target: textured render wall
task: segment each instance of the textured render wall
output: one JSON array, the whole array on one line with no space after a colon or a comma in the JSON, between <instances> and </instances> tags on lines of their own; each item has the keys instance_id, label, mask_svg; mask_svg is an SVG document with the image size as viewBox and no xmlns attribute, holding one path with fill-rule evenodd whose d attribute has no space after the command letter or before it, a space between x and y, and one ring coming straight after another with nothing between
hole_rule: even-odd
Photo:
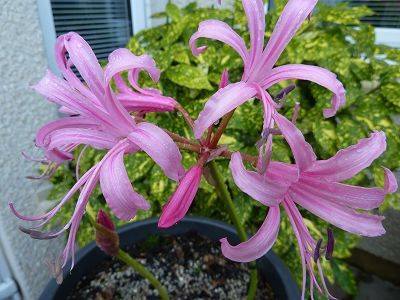
<instances>
[{"instance_id":1,"label":"textured render wall","mask_svg":"<svg viewBox=\"0 0 400 300\"><path fill-rule=\"evenodd\" d=\"M17 228L19 222L11 215L7 206L10 199L15 203L17 208L26 213L39 213L41 205L39 199L45 197L39 193L45 188L46 183L31 182L24 177L35 172L35 165L23 159L21 155L21 150L28 150L28 153L39 155L33 151L33 140L35 132L40 125L56 116L55 108L48 104L29 88L30 84L37 82L44 73L47 66L44 52L42 36L38 18L36 0L1 0L0 21L0 126L0 164L1 168L0 187L0 238L15 277L16 277L26 299L36 299L48 278L47 268L43 265L44 255L49 255L49 249L56 249L57 242L41 242L35 241L20 233Z\"/></svg>"}]
</instances>

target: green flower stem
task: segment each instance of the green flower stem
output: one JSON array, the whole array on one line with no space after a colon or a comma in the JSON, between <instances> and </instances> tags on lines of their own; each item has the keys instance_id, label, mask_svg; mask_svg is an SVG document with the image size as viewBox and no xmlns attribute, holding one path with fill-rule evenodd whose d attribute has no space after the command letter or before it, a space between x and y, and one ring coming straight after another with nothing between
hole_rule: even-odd
<instances>
[{"instance_id":1,"label":"green flower stem","mask_svg":"<svg viewBox=\"0 0 400 300\"><path fill-rule=\"evenodd\" d=\"M135 259L133 258L126 252L121 249L120 248L116 257L127 265L133 268L137 273L150 282L150 284L158 290L160 298L163 300L169 300L168 291L161 283L145 266ZM87 215L91 224L94 227L95 231L97 227L100 226L96 221L96 215L94 210L88 202L87 208L86 206Z\"/></svg>"},{"instance_id":2,"label":"green flower stem","mask_svg":"<svg viewBox=\"0 0 400 300\"><path fill-rule=\"evenodd\" d=\"M167 290L153 274L139 262L133 258L127 253L120 249L117 256L115 256L126 264L130 266L138 273L143 277L147 279L158 291L161 299L165 300L169 299L168 293Z\"/></svg>"},{"instance_id":3,"label":"green flower stem","mask_svg":"<svg viewBox=\"0 0 400 300\"><path fill-rule=\"evenodd\" d=\"M215 182L215 186L217 193L219 197L226 205L231 219L236 229L238 235L241 241L243 242L247 240L247 235L239 219L235 206L225 183L224 179L218 169L218 167L215 161L211 161L208 165L210 170L211 175ZM248 290L247 299L249 300L254 299L256 294L258 282L258 274L255 262L249 263L250 269L250 282Z\"/></svg>"}]
</instances>

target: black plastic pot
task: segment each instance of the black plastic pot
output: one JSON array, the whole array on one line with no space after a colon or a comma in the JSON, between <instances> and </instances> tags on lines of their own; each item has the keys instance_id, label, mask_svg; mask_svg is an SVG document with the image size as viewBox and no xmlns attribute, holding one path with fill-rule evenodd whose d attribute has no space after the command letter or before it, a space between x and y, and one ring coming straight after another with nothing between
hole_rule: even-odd
<instances>
[{"instance_id":1,"label":"black plastic pot","mask_svg":"<svg viewBox=\"0 0 400 300\"><path fill-rule=\"evenodd\" d=\"M132 223L122 227L118 230L120 238L121 248L125 248L136 243L146 240L150 235L160 235L173 236L182 235L188 232L195 232L212 240L216 241L223 237L228 237L230 242L235 243L239 242L235 229L225 223L201 217L186 217L176 225L168 229L160 230L157 226L158 219L153 219ZM94 243L91 243L76 253L76 262L73 270L70 274L68 267L64 271L64 281L59 286L54 279L49 282L40 297L39 300L64 299L72 291L83 276L90 272L91 269L107 257ZM297 285L293 280L289 271L280 259L270 250L266 255L259 259L257 263L260 272L263 277L270 285L276 297L280 300L287 299L291 300L300 298L299 290Z\"/></svg>"}]
</instances>

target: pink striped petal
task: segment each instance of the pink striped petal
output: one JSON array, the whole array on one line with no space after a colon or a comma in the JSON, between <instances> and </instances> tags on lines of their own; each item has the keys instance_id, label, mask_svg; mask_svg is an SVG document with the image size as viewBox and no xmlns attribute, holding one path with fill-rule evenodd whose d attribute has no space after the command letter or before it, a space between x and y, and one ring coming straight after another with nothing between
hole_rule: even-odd
<instances>
[{"instance_id":1,"label":"pink striped petal","mask_svg":"<svg viewBox=\"0 0 400 300\"><path fill-rule=\"evenodd\" d=\"M65 47L69 55L69 58L80 74L86 83L89 88L94 94L98 98L104 97L104 80L103 71L93 51L89 45L81 36L76 33L71 32L66 35Z\"/></svg>"},{"instance_id":2,"label":"pink striped petal","mask_svg":"<svg viewBox=\"0 0 400 300\"><path fill-rule=\"evenodd\" d=\"M369 188L354 186L333 182L329 182L312 177L303 176L299 182L303 190L309 193L311 193L330 202L335 203L357 209L363 209L370 210L379 207L384 200L387 190L380 188Z\"/></svg>"},{"instance_id":3,"label":"pink striped petal","mask_svg":"<svg viewBox=\"0 0 400 300\"><path fill-rule=\"evenodd\" d=\"M221 248L223 255L231 260L239 262L248 262L253 261L263 256L270 250L274 243L277 237L279 231L280 219L280 211L279 206L273 206L269 208L268 214L262 225L254 236L251 237L248 241L240 243L239 245L233 246L230 245L226 238L220 240L221 244Z\"/></svg>"},{"instance_id":4,"label":"pink striped petal","mask_svg":"<svg viewBox=\"0 0 400 300\"><path fill-rule=\"evenodd\" d=\"M50 101L60 105L66 107L71 110L80 114L88 115L92 115L93 110L94 111L103 109L85 100L85 97L75 90L64 80L54 75L51 71L47 71L45 75L37 84L33 86L33 89Z\"/></svg>"},{"instance_id":5,"label":"pink striped petal","mask_svg":"<svg viewBox=\"0 0 400 300\"><path fill-rule=\"evenodd\" d=\"M149 95L138 93L131 91L125 91L127 92L120 93L116 95L117 100L120 101L123 106L127 111L132 112L166 112L175 110L177 102L172 98L160 95L159 94Z\"/></svg>"},{"instance_id":6,"label":"pink striped petal","mask_svg":"<svg viewBox=\"0 0 400 300\"><path fill-rule=\"evenodd\" d=\"M231 84L222 89L218 90L210 99L205 105L203 111L199 115L198 119L194 123L194 135L196 139L199 139L207 128L226 114L253 97L257 94L257 89L251 84L244 82L238 82L240 83Z\"/></svg>"},{"instance_id":7,"label":"pink striped petal","mask_svg":"<svg viewBox=\"0 0 400 300\"><path fill-rule=\"evenodd\" d=\"M50 142L48 146L49 149L59 148L67 144L80 144L89 145L97 149L109 149L113 147L118 141L114 136L104 132L96 130L79 128L65 128L53 131L50 137Z\"/></svg>"},{"instance_id":8,"label":"pink striped petal","mask_svg":"<svg viewBox=\"0 0 400 300\"><path fill-rule=\"evenodd\" d=\"M276 24L273 32L263 52L261 61L258 62L259 66L258 70L251 75L251 80L262 80L275 64L283 51L303 22L312 11L318 0L289 0Z\"/></svg>"},{"instance_id":9,"label":"pink striped petal","mask_svg":"<svg viewBox=\"0 0 400 300\"><path fill-rule=\"evenodd\" d=\"M383 168L384 170L384 189L383 189L385 193L394 193L396 192L398 188L398 184L395 176L389 169L385 168Z\"/></svg>"},{"instance_id":10,"label":"pink striped petal","mask_svg":"<svg viewBox=\"0 0 400 300\"><path fill-rule=\"evenodd\" d=\"M157 126L150 123L143 122L138 124L128 137L128 139L138 146L150 156L163 170L166 176L173 180L178 181L184 173L184 169L181 163L182 157L177 146L170 137L170 136Z\"/></svg>"},{"instance_id":11,"label":"pink striped petal","mask_svg":"<svg viewBox=\"0 0 400 300\"><path fill-rule=\"evenodd\" d=\"M119 101L116 100L109 87L109 84L113 77L126 70L135 71L146 70L150 75L154 81L159 81L160 71L156 68L154 60L150 56L146 55L136 56L127 49L125 48L120 48L111 53L108 58L109 62L105 70L105 81L107 88L106 106L112 115L119 120L125 126L127 131L134 126L134 121L126 110Z\"/></svg>"},{"instance_id":12,"label":"pink striped petal","mask_svg":"<svg viewBox=\"0 0 400 300\"><path fill-rule=\"evenodd\" d=\"M256 200L263 204L267 206L274 206L278 205L283 199L284 195L288 189L288 185L282 182L278 181L273 181L269 178L258 173L253 171L249 171L245 169L240 153L236 151L231 157L230 167L235 184L244 192Z\"/></svg>"},{"instance_id":13,"label":"pink striped petal","mask_svg":"<svg viewBox=\"0 0 400 300\"><path fill-rule=\"evenodd\" d=\"M261 58L264 46L265 22L264 4L262 0L242 0L243 7L247 17L248 24L250 35L250 41L251 45L250 50L248 61L248 74L243 79L247 79L254 69L258 67L258 63Z\"/></svg>"},{"instance_id":14,"label":"pink striped petal","mask_svg":"<svg viewBox=\"0 0 400 300\"><path fill-rule=\"evenodd\" d=\"M65 151L58 149L52 149L50 150L46 150L45 152L45 156L48 160L57 164L61 164L66 161L72 160L73 158L73 154L68 152L69 151Z\"/></svg>"},{"instance_id":15,"label":"pink striped petal","mask_svg":"<svg viewBox=\"0 0 400 300\"><path fill-rule=\"evenodd\" d=\"M96 128L97 126L95 122L88 118L82 117L68 117L66 118L62 118L48 123L41 127L37 132L35 142L37 147L43 147L47 146L50 142L51 134L55 131L60 129L71 128Z\"/></svg>"},{"instance_id":16,"label":"pink striped petal","mask_svg":"<svg viewBox=\"0 0 400 300\"><path fill-rule=\"evenodd\" d=\"M339 182L350 178L369 166L377 158L386 150L386 138L384 132L378 131L372 133L370 137L362 139L355 145L353 145L345 149L338 151L336 155L330 159L317 161L312 168L307 171L307 174L320 177L326 180Z\"/></svg>"},{"instance_id":17,"label":"pink striped petal","mask_svg":"<svg viewBox=\"0 0 400 300\"><path fill-rule=\"evenodd\" d=\"M145 54L140 56L134 55L129 49L123 48L115 50L110 54L108 58L109 62L105 70L105 80L107 85L115 75L121 72L128 70L132 70L136 69L143 70L147 71L153 80L156 82L159 80L160 74L160 70L156 67L155 62L150 56Z\"/></svg>"},{"instance_id":18,"label":"pink striped petal","mask_svg":"<svg viewBox=\"0 0 400 300\"><path fill-rule=\"evenodd\" d=\"M179 184L177 188L171 197L168 201L164 206L158 223L158 227L163 228L167 228L175 224L179 221L185 216L189 209L196 195L200 182L202 174L202 167L196 165L190 169L189 169Z\"/></svg>"},{"instance_id":19,"label":"pink striped petal","mask_svg":"<svg viewBox=\"0 0 400 300\"><path fill-rule=\"evenodd\" d=\"M263 88L267 89L274 84L284 80L296 79L312 81L330 90L334 94L331 100L331 108L324 110L324 117L330 117L334 116L339 108L345 104L345 90L342 83L337 78L335 74L321 67L296 64L291 65L286 65L274 68L263 81L262 84Z\"/></svg>"},{"instance_id":20,"label":"pink striped petal","mask_svg":"<svg viewBox=\"0 0 400 300\"><path fill-rule=\"evenodd\" d=\"M274 115L274 119L291 149L297 165L300 171L305 171L313 165L316 160L316 156L310 144L305 141L304 137L299 129L292 123L280 114L276 113Z\"/></svg>"},{"instance_id":21,"label":"pink striped petal","mask_svg":"<svg viewBox=\"0 0 400 300\"><path fill-rule=\"evenodd\" d=\"M299 174L298 169L295 165L279 162L273 161L271 161L265 174L270 179L275 181L279 181L288 185L290 185L293 183L297 182L299 178Z\"/></svg>"},{"instance_id":22,"label":"pink striped petal","mask_svg":"<svg viewBox=\"0 0 400 300\"><path fill-rule=\"evenodd\" d=\"M106 200L113 213L119 218L123 220L130 220L135 216L138 209L148 210L150 207L149 203L141 195L134 191L125 168L123 159L124 155L124 151L120 151L107 159L102 166L100 176L100 181L101 189Z\"/></svg>"},{"instance_id":23,"label":"pink striped petal","mask_svg":"<svg viewBox=\"0 0 400 300\"><path fill-rule=\"evenodd\" d=\"M292 186L289 192L289 194L294 201L312 213L318 216L328 222L348 232L364 236L378 236L385 233L382 222L385 217L363 213L359 213L356 211L347 207L334 203L328 201L312 193L307 192L299 186Z\"/></svg>"},{"instance_id":24,"label":"pink striped petal","mask_svg":"<svg viewBox=\"0 0 400 300\"><path fill-rule=\"evenodd\" d=\"M246 64L248 57L247 49L245 44L243 40L229 25L224 22L217 20L208 20L200 22L198 29L191 37L189 43L193 55L197 56L206 50L206 46L198 47L196 45L197 39L202 38L207 38L217 40L227 44L233 48L241 57L244 63Z\"/></svg>"},{"instance_id":25,"label":"pink striped petal","mask_svg":"<svg viewBox=\"0 0 400 300\"><path fill-rule=\"evenodd\" d=\"M55 50L56 62L59 69L70 85L76 89L86 97L95 103L100 104L99 100L104 94L104 88L103 71L94 53L86 41L79 35L73 32L69 32L58 37L56 41ZM75 66L85 81L87 85L86 87L75 74L71 68L73 65Z\"/></svg>"}]
</instances>

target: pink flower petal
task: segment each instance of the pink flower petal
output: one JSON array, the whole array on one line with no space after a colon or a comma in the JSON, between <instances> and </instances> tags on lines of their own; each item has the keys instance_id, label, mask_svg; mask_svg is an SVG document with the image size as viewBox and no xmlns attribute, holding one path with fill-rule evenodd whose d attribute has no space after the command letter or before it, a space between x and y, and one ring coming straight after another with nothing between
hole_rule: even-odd
<instances>
[{"instance_id":1,"label":"pink flower petal","mask_svg":"<svg viewBox=\"0 0 400 300\"><path fill-rule=\"evenodd\" d=\"M76 33L70 32L57 37L55 51L56 62L59 69L69 84L76 89L86 97L92 101L99 103L99 99L104 95L104 87L103 72L101 67L99 64L95 55L90 47L84 39ZM71 68L74 64L87 85L86 87L75 74Z\"/></svg>"},{"instance_id":2,"label":"pink flower petal","mask_svg":"<svg viewBox=\"0 0 400 300\"><path fill-rule=\"evenodd\" d=\"M288 143L292 151L298 167L300 171L304 171L311 167L316 160L316 156L310 144L305 141L304 137L299 129L292 123L280 114L274 113L274 118L284 137Z\"/></svg>"},{"instance_id":3,"label":"pink flower petal","mask_svg":"<svg viewBox=\"0 0 400 300\"><path fill-rule=\"evenodd\" d=\"M202 174L202 167L196 165L190 169L189 169L179 184L177 188L171 197L168 201L164 206L158 223L158 227L167 228L175 224L179 221L185 216L191 205L196 195L200 182Z\"/></svg>"},{"instance_id":4,"label":"pink flower petal","mask_svg":"<svg viewBox=\"0 0 400 300\"><path fill-rule=\"evenodd\" d=\"M217 40L227 44L233 48L241 57L244 63L246 64L248 55L246 46L243 40L229 25L224 22L217 20L207 20L200 23L198 29L192 36L189 41L189 45L192 51L193 55L197 56L206 50L206 46L198 47L197 48L196 43L197 39L202 38L207 38Z\"/></svg>"},{"instance_id":5,"label":"pink flower petal","mask_svg":"<svg viewBox=\"0 0 400 300\"><path fill-rule=\"evenodd\" d=\"M262 0L242 0L243 7L247 17L248 24L250 35L250 42L251 44L248 62L248 75L244 79L250 75L254 69L258 67L258 63L261 58L264 46L265 22L264 4Z\"/></svg>"},{"instance_id":6,"label":"pink flower petal","mask_svg":"<svg viewBox=\"0 0 400 300\"><path fill-rule=\"evenodd\" d=\"M131 91L125 91L127 92L120 93L116 95L117 100L120 101L123 106L127 111L132 112L164 112L176 110L175 109L177 102L172 98L156 94L153 95L149 95L138 93Z\"/></svg>"},{"instance_id":7,"label":"pink flower petal","mask_svg":"<svg viewBox=\"0 0 400 300\"><path fill-rule=\"evenodd\" d=\"M141 195L134 191L125 168L123 159L124 155L124 151L121 151L108 158L104 163L101 169L100 180L101 189L106 200L113 213L119 218L123 220L130 220L135 216L138 209L148 210L150 207L149 203Z\"/></svg>"},{"instance_id":8,"label":"pink flower petal","mask_svg":"<svg viewBox=\"0 0 400 300\"><path fill-rule=\"evenodd\" d=\"M106 96L106 106L109 112L125 126L126 126L126 131L130 131L130 128L134 126L134 122L130 115L120 102L116 100L110 89L109 84L113 77L126 70L135 71L146 70L150 75L154 81L159 81L160 71L156 68L154 60L150 56L146 55L136 56L127 49L125 48L120 48L111 53L108 58L109 62L105 70L105 84L107 85Z\"/></svg>"},{"instance_id":9,"label":"pink flower petal","mask_svg":"<svg viewBox=\"0 0 400 300\"><path fill-rule=\"evenodd\" d=\"M251 76L251 80L261 80L273 67L283 51L301 25L314 8L318 0L289 0L276 24L273 32L263 52L262 60L258 62L259 67L257 72L254 72Z\"/></svg>"},{"instance_id":10,"label":"pink flower petal","mask_svg":"<svg viewBox=\"0 0 400 300\"><path fill-rule=\"evenodd\" d=\"M79 144L90 145L97 149L109 149L113 147L118 141L114 136L104 132L96 130L79 128L65 128L63 129L59 129L52 132L50 138L50 142L48 146L49 149L59 148L67 144Z\"/></svg>"},{"instance_id":11,"label":"pink flower petal","mask_svg":"<svg viewBox=\"0 0 400 300\"><path fill-rule=\"evenodd\" d=\"M72 111L77 112L80 114L88 116L93 116L95 112L104 112L103 108L94 103L88 102L84 96L70 86L68 82L54 75L51 71L47 71L45 75L37 84L33 86L33 89L46 98L50 101L60 105L66 107Z\"/></svg>"},{"instance_id":12,"label":"pink flower petal","mask_svg":"<svg viewBox=\"0 0 400 300\"><path fill-rule=\"evenodd\" d=\"M364 236L378 236L384 234L385 230L382 225L382 221L385 217L363 213L359 213L352 209L338 204L327 201L323 198L302 189L301 186L294 186L290 189L289 194L294 201L306 209L328 222L348 232Z\"/></svg>"},{"instance_id":13,"label":"pink flower petal","mask_svg":"<svg viewBox=\"0 0 400 300\"><path fill-rule=\"evenodd\" d=\"M384 170L384 192L387 193L394 193L397 191L398 187L397 181L395 176L389 169L385 168L383 168Z\"/></svg>"},{"instance_id":14,"label":"pink flower petal","mask_svg":"<svg viewBox=\"0 0 400 300\"><path fill-rule=\"evenodd\" d=\"M337 78L335 74L321 67L296 64L291 65L286 65L274 68L263 81L261 85L266 89L274 84L284 80L295 79L306 80L314 82L328 89L334 93L331 102L331 108L324 110L324 117L330 117L334 116L339 108L345 104L345 90L342 83Z\"/></svg>"},{"instance_id":15,"label":"pink flower petal","mask_svg":"<svg viewBox=\"0 0 400 300\"><path fill-rule=\"evenodd\" d=\"M243 164L241 156L239 152L235 152L231 157L230 167L235 184L244 192L256 200L263 204L267 206L274 206L278 205L283 199L284 195L287 191L288 185L282 182L270 180L267 176L264 176L256 172L246 170Z\"/></svg>"},{"instance_id":16,"label":"pink flower petal","mask_svg":"<svg viewBox=\"0 0 400 300\"><path fill-rule=\"evenodd\" d=\"M69 55L69 58L80 74L86 83L88 87L94 94L98 98L104 97L104 80L103 71L93 51L87 42L79 35L75 33L71 32L66 34L65 47Z\"/></svg>"},{"instance_id":17,"label":"pink flower petal","mask_svg":"<svg viewBox=\"0 0 400 300\"><path fill-rule=\"evenodd\" d=\"M386 150L386 138L384 132L381 131L372 133L370 137L362 139L355 145L353 145L345 149L338 151L336 155L330 159L317 161L312 168L307 171L307 174L320 177L325 180L339 182L350 178L369 166L377 158Z\"/></svg>"},{"instance_id":18,"label":"pink flower petal","mask_svg":"<svg viewBox=\"0 0 400 300\"><path fill-rule=\"evenodd\" d=\"M37 132L35 142L38 147L46 147L50 142L51 134L55 131L60 129L71 128L96 128L97 126L94 121L88 118L82 117L69 117L65 118L62 118L48 123L41 127Z\"/></svg>"},{"instance_id":19,"label":"pink flower petal","mask_svg":"<svg viewBox=\"0 0 400 300\"><path fill-rule=\"evenodd\" d=\"M115 50L110 54L108 58L109 62L105 70L105 80L107 85L115 75L123 71L136 69L143 70L147 71L155 82L159 81L160 74L160 70L156 67L155 62L150 56L145 54L140 56L134 55L129 49L122 48Z\"/></svg>"},{"instance_id":20,"label":"pink flower petal","mask_svg":"<svg viewBox=\"0 0 400 300\"><path fill-rule=\"evenodd\" d=\"M277 237L279 231L280 219L280 213L279 206L273 206L269 208L268 214L262 225L254 236L251 237L248 241L240 243L239 245L233 246L230 245L226 238L220 240L221 244L221 248L223 255L231 260L239 262L248 262L253 261L263 256L270 250L274 243Z\"/></svg>"},{"instance_id":21,"label":"pink flower petal","mask_svg":"<svg viewBox=\"0 0 400 300\"><path fill-rule=\"evenodd\" d=\"M330 182L309 176L303 176L299 182L301 189L309 193L311 193L330 202L335 203L357 209L364 209L368 210L376 208L380 206L384 200L386 193L384 189L380 188L368 188L348 185L335 182Z\"/></svg>"},{"instance_id":22,"label":"pink flower petal","mask_svg":"<svg viewBox=\"0 0 400 300\"><path fill-rule=\"evenodd\" d=\"M128 139L138 146L150 156L163 170L166 176L173 180L178 181L180 177L184 174L184 169L181 163L182 157L177 146L170 137L170 136L157 126L150 123L143 122L138 124L128 137Z\"/></svg>"},{"instance_id":23,"label":"pink flower petal","mask_svg":"<svg viewBox=\"0 0 400 300\"><path fill-rule=\"evenodd\" d=\"M231 84L222 89L218 90L210 99L205 105L203 111L199 115L198 119L194 123L194 135L196 139L199 139L207 128L226 114L237 107L256 95L257 94L257 90L254 85L243 82L238 82L240 83Z\"/></svg>"}]
</instances>

